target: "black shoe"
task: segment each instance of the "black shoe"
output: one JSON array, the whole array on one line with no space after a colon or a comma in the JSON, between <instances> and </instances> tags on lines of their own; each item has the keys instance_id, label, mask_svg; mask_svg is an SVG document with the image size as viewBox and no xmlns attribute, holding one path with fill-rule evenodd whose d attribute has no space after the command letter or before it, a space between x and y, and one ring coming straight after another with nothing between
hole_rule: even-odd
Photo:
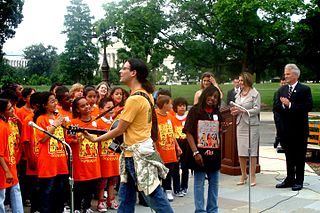
<instances>
[{"instance_id":1,"label":"black shoe","mask_svg":"<svg viewBox=\"0 0 320 213\"><path fill-rule=\"evenodd\" d=\"M285 153L285 151L282 147L278 147L277 149L277 153Z\"/></svg>"},{"instance_id":2,"label":"black shoe","mask_svg":"<svg viewBox=\"0 0 320 213\"><path fill-rule=\"evenodd\" d=\"M284 181L283 182L276 185L275 187L278 188L289 188L294 187L295 184L291 184Z\"/></svg>"},{"instance_id":3,"label":"black shoe","mask_svg":"<svg viewBox=\"0 0 320 213\"><path fill-rule=\"evenodd\" d=\"M299 184L295 184L292 188L292 191L298 191L302 189L303 187L303 186Z\"/></svg>"}]
</instances>

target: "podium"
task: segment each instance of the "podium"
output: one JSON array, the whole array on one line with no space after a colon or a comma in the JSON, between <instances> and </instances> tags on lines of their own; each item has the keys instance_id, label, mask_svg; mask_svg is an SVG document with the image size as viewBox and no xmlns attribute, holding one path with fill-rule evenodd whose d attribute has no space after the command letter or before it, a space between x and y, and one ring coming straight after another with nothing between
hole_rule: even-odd
<instances>
[{"instance_id":1,"label":"podium","mask_svg":"<svg viewBox=\"0 0 320 213\"><path fill-rule=\"evenodd\" d=\"M221 159L221 173L231 175L241 175L241 171L239 161L237 150L236 124L236 116L232 116L230 112L230 108L228 107L224 107L226 108L221 108L220 112L221 112L223 120L227 125L222 134ZM259 157L257 160L256 173L260 173Z\"/></svg>"}]
</instances>

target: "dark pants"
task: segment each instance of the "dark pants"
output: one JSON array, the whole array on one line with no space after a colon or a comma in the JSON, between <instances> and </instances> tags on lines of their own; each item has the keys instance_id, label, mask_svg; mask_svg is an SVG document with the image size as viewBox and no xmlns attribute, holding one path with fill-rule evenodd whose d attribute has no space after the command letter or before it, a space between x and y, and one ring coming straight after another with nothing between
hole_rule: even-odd
<instances>
[{"instance_id":1,"label":"dark pants","mask_svg":"<svg viewBox=\"0 0 320 213\"><path fill-rule=\"evenodd\" d=\"M81 211L81 205L83 200L83 205L82 207L84 211L85 211L91 207L91 201L93 197L93 194L95 194L97 190L98 179L93 179L95 180L77 181L75 181L74 184L74 209L77 210Z\"/></svg>"},{"instance_id":2,"label":"dark pants","mask_svg":"<svg viewBox=\"0 0 320 213\"><path fill-rule=\"evenodd\" d=\"M30 212L33 213L40 210L39 208L40 202L39 204L40 196L40 190L39 186L38 177L35 175L29 175L31 176L27 176L27 181L29 186L30 186L29 190L30 192L30 196L31 208Z\"/></svg>"},{"instance_id":3,"label":"dark pants","mask_svg":"<svg viewBox=\"0 0 320 213\"><path fill-rule=\"evenodd\" d=\"M177 164L175 164L174 171L174 178L176 175L179 181L180 181L179 183L181 190L188 189L189 170L187 166L186 159L188 146L188 141L185 139L179 140L181 139L177 139L177 140L182 151L182 153ZM182 172L181 175L181 182L180 179L180 168ZM176 190L175 191L176 193Z\"/></svg>"},{"instance_id":4,"label":"dark pants","mask_svg":"<svg viewBox=\"0 0 320 213\"><path fill-rule=\"evenodd\" d=\"M285 181L289 183L295 183L303 186L304 176L305 162L306 158L307 144L307 138L295 137L296 138L291 137L291 140L285 140L285 142L284 146L286 159L287 173L287 177Z\"/></svg>"},{"instance_id":5,"label":"dark pants","mask_svg":"<svg viewBox=\"0 0 320 213\"><path fill-rule=\"evenodd\" d=\"M164 190L172 190L171 182L172 183L173 181L173 189L175 193L179 192L181 190L180 187L180 178L176 172L175 171L175 167L177 167L179 166L178 163L168 163L164 165L169 169L169 171L165 179L163 180L162 181L162 186Z\"/></svg>"},{"instance_id":6,"label":"dark pants","mask_svg":"<svg viewBox=\"0 0 320 213\"><path fill-rule=\"evenodd\" d=\"M63 212L64 208L65 194L63 189L68 179L68 175L57 175L57 176L50 178L39 178L40 196L40 212L43 213L48 213Z\"/></svg>"}]
</instances>

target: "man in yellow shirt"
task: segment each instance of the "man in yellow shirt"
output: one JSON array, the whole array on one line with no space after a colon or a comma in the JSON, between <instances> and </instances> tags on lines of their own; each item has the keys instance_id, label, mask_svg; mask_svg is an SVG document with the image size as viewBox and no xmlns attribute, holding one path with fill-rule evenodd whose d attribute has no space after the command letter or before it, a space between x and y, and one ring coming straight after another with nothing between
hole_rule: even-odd
<instances>
[{"instance_id":1,"label":"man in yellow shirt","mask_svg":"<svg viewBox=\"0 0 320 213\"><path fill-rule=\"evenodd\" d=\"M116 137L122 134L124 135L124 147L126 147L122 156L125 158L123 164L121 174L125 173L125 179L122 179L119 191L119 197L120 205L117 212L134 212L136 200L136 189L139 189L149 206L157 212L170 213L173 211L165 194L160 185L160 181L152 179L152 183L147 183L149 188L145 190L140 190L142 185L139 185L140 174L137 170L139 166L134 161L134 154L132 151L133 147L139 147L135 145L144 144L140 146L148 149L143 150L149 150L151 141L152 111L149 101L141 95L131 95L127 99L117 127L105 134L97 138L93 138L90 134L86 133L88 139L96 142ZM123 66L120 72L120 82L125 84L130 88L131 94L138 92L142 92L147 94L150 100L152 100L153 85L147 80L147 77L149 72L147 67L143 61L139 59L129 59ZM149 176L154 176L151 171ZM147 170L152 168L142 168Z\"/></svg>"}]
</instances>

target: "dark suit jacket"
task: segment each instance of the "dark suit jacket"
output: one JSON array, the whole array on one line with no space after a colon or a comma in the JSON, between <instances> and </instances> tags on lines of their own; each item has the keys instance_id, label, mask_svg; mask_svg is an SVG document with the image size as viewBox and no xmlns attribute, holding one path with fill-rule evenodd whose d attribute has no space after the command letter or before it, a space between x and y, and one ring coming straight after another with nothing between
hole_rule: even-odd
<instances>
[{"instance_id":1,"label":"dark suit jacket","mask_svg":"<svg viewBox=\"0 0 320 213\"><path fill-rule=\"evenodd\" d=\"M230 105L230 101L233 101L234 103L235 99L235 95L238 93L236 93L234 88L230 90L229 90L227 94L227 105Z\"/></svg>"},{"instance_id":2,"label":"dark suit jacket","mask_svg":"<svg viewBox=\"0 0 320 213\"><path fill-rule=\"evenodd\" d=\"M309 87L298 82L291 96L290 100L291 104L291 108L285 107L284 108L280 100L280 97L288 97L288 85L282 86L278 91L276 95L275 110L280 114L280 118L283 125L284 135L286 143L295 144L301 144L304 140L305 142L309 134L308 119L308 114L312 109L313 104L311 91L310 87Z\"/></svg>"}]
</instances>

